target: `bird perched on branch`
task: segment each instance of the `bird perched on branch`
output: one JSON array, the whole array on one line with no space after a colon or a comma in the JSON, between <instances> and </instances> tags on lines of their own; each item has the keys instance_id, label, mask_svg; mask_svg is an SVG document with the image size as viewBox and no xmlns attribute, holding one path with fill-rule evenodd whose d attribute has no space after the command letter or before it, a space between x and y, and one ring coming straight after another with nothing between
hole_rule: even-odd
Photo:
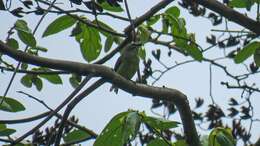
<instances>
[{"instance_id":1,"label":"bird perched on branch","mask_svg":"<svg viewBox=\"0 0 260 146\"><path fill-rule=\"evenodd\" d=\"M121 55L116 62L114 69L117 73L129 80L134 76L137 71L139 67L139 59L140 61L138 54L139 49L141 44L131 43L126 46L126 47L122 49L121 54ZM110 91L114 90L115 93L118 93L118 88L114 85L111 86Z\"/></svg>"}]
</instances>

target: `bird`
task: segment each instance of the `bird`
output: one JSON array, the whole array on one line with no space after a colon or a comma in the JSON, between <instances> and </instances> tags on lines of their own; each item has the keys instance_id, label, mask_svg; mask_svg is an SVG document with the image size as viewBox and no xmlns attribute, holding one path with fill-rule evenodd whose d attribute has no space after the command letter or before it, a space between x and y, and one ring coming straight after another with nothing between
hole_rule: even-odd
<instances>
[{"instance_id":1,"label":"bird","mask_svg":"<svg viewBox=\"0 0 260 146\"><path fill-rule=\"evenodd\" d=\"M120 57L118 58L114 67L115 72L116 72L125 78L129 80L134 76L137 71L139 67L139 62L140 60L138 55L139 47L140 49L140 44L133 43L129 43L122 49ZM118 87L114 86L116 85L111 85L113 86L110 88L110 92L111 91L115 90L114 91L117 95L118 91Z\"/></svg>"}]
</instances>

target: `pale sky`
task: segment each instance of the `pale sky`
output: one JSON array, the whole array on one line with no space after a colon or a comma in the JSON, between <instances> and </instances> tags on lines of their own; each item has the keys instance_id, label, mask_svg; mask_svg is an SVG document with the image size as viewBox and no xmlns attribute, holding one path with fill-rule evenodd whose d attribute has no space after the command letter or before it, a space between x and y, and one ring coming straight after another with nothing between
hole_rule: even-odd
<instances>
[{"instance_id":1,"label":"pale sky","mask_svg":"<svg viewBox=\"0 0 260 146\"><path fill-rule=\"evenodd\" d=\"M120 90L118 96L111 92L109 92L110 84L105 84L82 101L73 111L71 115L75 115L80 118L79 123L98 133L102 130L111 118L117 113L132 109L143 111L150 115L154 115L150 112L151 100L149 99L138 97L134 97ZM54 108L62 102L73 89L70 85L68 79L69 75L64 75L63 80L63 85L53 85L45 81L41 92L38 92L35 87L29 88L24 87L19 81L22 75L18 74L9 92L8 96L16 99L25 104L26 111L18 113L13 113L0 112L0 119L16 119L36 115L47 110L41 105L16 92L21 90L37 97L44 101L50 106ZM185 65L170 71L162 77L160 81L156 83L156 86L160 86L164 85L168 87L178 89L189 97L192 109L194 106L194 98L199 97L203 98L208 102L210 101L209 94L209 63L190 63L192 64ZM56 35L45 38L41 38L42 33L48 24L55 19L56 15L54 14L48 14L43 23L40 30L36 32L37 43L40 45L48 48L48 53L41 55L46 57L64 59L84 62L78 45L74 40L74 38L69 37L71 29L65 31ZM188 14L186 10L181 10L181 16L186 18L188 32L195 32L197 40L202 47L205 48L210 45L205 43L205 37L209 34L212 27L211 23L208 19L200 17L195 18L189 14ZM220 85L220 81L226 81L227 78L222 70L215 68L213 70L213 94L217 103L225 108L229 97L234 97L239 98L240 92L233 90L226 90L226 87ZM142 14L159 1L156 0L131 0L129 3L132 17L134 18ZM6 36L6 33L16 20L16 18L5 12L1 12L0 35L0 39L4 40ZM5 72L0 75L0 93L3 94L11 77L11 72ZM14 135L18 136L26 132L38 122L15 125L8 125L8 127L14 127L18 129L18 132ZM125 22L119 22L113 19L103 19L104 21L110 24L117 30L121 30L128 24ZM255 94L252 98L255 110L256 117L260 118L260 107L256 104L260 102L259 94ZM26 20L32 29L40 17L29 17L34 15L30 15L22 19ZM252 134L256 137L254 139L260 135L260 123L255 123ZM231 71L240 72L241 66L233 66ZM117 54L107 65L113 66L113 64L118 56ZM176 59L181 62L183 57L175 52ZM176 113L170 120L174 120L181 121ZM156 49L156 48L150 44L146 46L147 50ZM166 65L174 61L171 59L166 59ZM215 56L215 52L204 55ZM176 5L181 9L176 2L169 5L171 6ZM167 51L162 54L162 58L167 55ZM20 43L21 48L24 48L24 44ZM218 28L224 29L224 26L218 26ZM206 109L206 103L204 106L201 110ZM198 129L202 134L207 133ZM256 78L251 80L257 83Z\"/></svg>"}]
</instances>

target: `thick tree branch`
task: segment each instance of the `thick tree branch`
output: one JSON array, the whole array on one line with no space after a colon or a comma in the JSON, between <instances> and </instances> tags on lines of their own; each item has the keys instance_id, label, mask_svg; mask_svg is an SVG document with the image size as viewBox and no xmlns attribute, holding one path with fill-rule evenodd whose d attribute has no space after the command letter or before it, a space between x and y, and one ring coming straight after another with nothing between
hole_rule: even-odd
<instances>
[{"instance_id":1,"label":"thick tree branch","mask_svg":"<svg viewBox=\"0 0 260 146\"><path fill-rule=\"evenodd\" d=\"M250 30L258 35L260 35L260 22L258 22L238 12L233 9L228 7L221 3L215 0L195 0L193 1L213 11L218 13L231 21L232 21Z\"/></svg>"},{"instance_id":2,"label":"thick tree branch","mask_svg":"<svg viewBox=\"0 0 260 146\"><path fill-rule=\"evenodd\" d=\"M109 82L114 84L118 87L125 91L135 95L151 98L157 98L161 100L165 100L174 103L177 107L181 117L187 142L191 146L200 146L200 142L199 139L191 112L187 98L183 93L175 89L154 87L152 86L131 82L118 74L111 69L105 66L96 64L85 64L77 62L68 61L51 59L40 57L34 56L11 48L5 44L0 40L0 52L9 56L19 61L35 65L40 66L61 70L72 72L82 75L87 75L91 74L105 78Z\"/></svg>"}]
</instances>

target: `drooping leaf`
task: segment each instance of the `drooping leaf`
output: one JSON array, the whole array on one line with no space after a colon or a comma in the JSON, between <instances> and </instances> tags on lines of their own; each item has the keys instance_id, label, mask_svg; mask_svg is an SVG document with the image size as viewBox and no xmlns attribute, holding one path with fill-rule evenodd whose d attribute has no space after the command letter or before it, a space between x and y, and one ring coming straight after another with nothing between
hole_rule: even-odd
<instances>
[{"instance_id":1,"label":"drooping leaf","mask_svg":"<svg viewBox=\"0 0 260 146\"><path fill-rule=\"evenodd\" d=\"M23 76L20 81L24 86L29 88L32 87L32 76L27 74Z\"/></svg>"},{"instance_id":2,"label":"drooping leaf","mask_svg":"<svg viewBox=\"0 0 260 146\"><path fill-rule=\"evenodd\" d=\"M4 100L3 101L3 102L0 106L0 110L6 111L9 112L18 112L23 111L25 110L25 106L24 108L23 104L16 100L12 98L8 97L3 98L3 96L0 96L0 101Z\"/></svg>"},{"instance_id":3,"label":"drooping leaf","mask_svg":"<svg viewBox=\"0 0 260 146\"><path fill-rule=\"evenodd\" d=\"M149 146L171 146L169 144L170 142L167 143L165 140L157 138L157 139L152 140L146 145ZM172 146L174 146L173 144Z\"/></svg>"},{"instance_id":4,"label":"drooping leaf","mask_svg":"<svg viewBox=\"0 0 260 146\"><path fill-rule=\"evenodd\" d=\"M235 63L241 63L251 56L252 55L253 55L256 49L260 47L260 42L253 42L251 43L246 45L243 49L238 52L234 59Z\"/></svg>"},{"instance_id":5,"label":"drooping leaf","mask_svg":"<svg viewBox=\"0 0 260 146\"><path fill-rule=\"evenodd\" d=\"M254 61L257 67L260 67L260 44L259 47L255 50L254 55Z\"/></svg>"},{"instance_id":6,"label":"drooping leaf","mask_svg":"<svg viewBox=\"0 0 260 146\"><path fill-rule=\"evenodd\" d=\"M126 111L128 112L123 112L118 114L112 118L112 119L106 126L96 140L94 144L94 146L121 146L123 145L130 140L131 137L130 137L136 129L134 127L140 123L136 122L138 121L138 119L135 113L137 112L130 111ZM131 127L135 129L134 131L128 131Z\"/></svg>"},{"instance_id":7,"label":"drooping leaf","mask_svg":"<svg viewBox=\"0 0 260 146\"><path fill-rule=\"evenodd\" d=\"M71 132L66 135L63 139L65 142L66 143L71 143L83 140L90 139L92 138L92 136L86 132L81 130L75 130Z\"/></svg>"},{"instance_id":8,"label":"drooping leaf","mask_svg":"<svg viewBox=\"0 0 260 146\"><path fill-rule=\"evenodd\" d=\"M63 15L65 16L62 16L56 19L51 23L48 26L44 32L42 36L43 37L44 37L58 33L72 26L76 23L77 20L67 15Z\"/></svg>"},{"instance_id":9,"label":"drooping leaf","mask_svg":"<svg viewBox=\"0 0 260 146\"><path fill-rule=\"evenodd\" d=\"M151 127L158 130L162 130L162 131L167 129L174 128L178 127L179 122L166 120L166 119L157 118L148 116L146 116L143 118L143 122L150 126Z\"/></svg>"},{"instance_id":10,"label":"drooping leaf","mask_svg":"<svg viewBox=\"0 0 260 146\"><path fill-rule=\"evenodd\" d=\"M37 90L40 91L42 90L43 85L42 80L38 77L34 77L32 81L34 85L35 85Z\"/></svg>"},{"instance_id":11,"label":"drooping leaf","mask_svg":"<svg viewBox=\"0 0 260 146\"><path fill-rule=\"evenodd\" d=\"M18 43L15 39L11 38L7 40L7 45L15 49L18 49L19 48L19 44Z\"/></svg>"},{"instance_id":12,"label":"drooping leaf","mask_svg":"<svg viewBox=\"0 0 260 146\"><path fill-rule=\"evenodd\" d=\"M146 52L144 47L143 46L139 48L138 53L139 57L144 60L145 60L146 56Z\"/></svg>"},{"instance_id":13,"label":"drooping leaf","mask_svg":"<svg viewBox=\"0 0 260 146\"><path fill-rule=\"evenodd\" d=\"M149 31L145 25L140 25L138 28L138 29L140 33L140 40L143 44L147 42L149 40L150 36L151 33Z\"/></svg>"},{"instance_id":14,"label":"drooping leaf","mask_svg":"<svg viewBox=\"0 0 260 146\"><path fill-rule=\"evenodd\" d=\"M102 47L101 43L101 39L99 33L96 29L92 28L89 27L83 24L80 24L82 31L80 34L76 35L76 39L79 44L80 44L81 52L81 53L83 57L86 61L90 62L96 59L100 54Z\"/></svg>"},{"instance_id":15,"label":"drooping leaf","mask_svg":"<svg viewBox=\"0 0 260 146\"><path fill-rule=\"evenodd\" d=\"M114 40L113 36L108 36L105 42L104 51L107 52L110 50L114 42Z\"/></svg>"}]
</instances>

